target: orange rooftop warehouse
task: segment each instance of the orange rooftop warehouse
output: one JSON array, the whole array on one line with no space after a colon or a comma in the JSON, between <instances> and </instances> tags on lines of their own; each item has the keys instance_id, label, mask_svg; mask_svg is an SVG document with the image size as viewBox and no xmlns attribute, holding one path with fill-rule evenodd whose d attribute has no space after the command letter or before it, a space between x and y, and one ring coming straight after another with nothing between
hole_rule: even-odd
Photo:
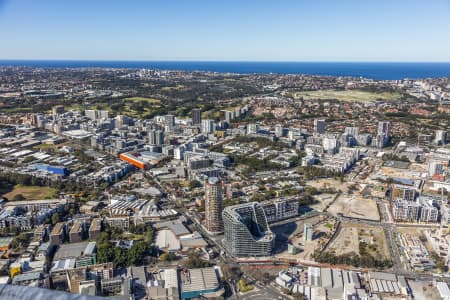
<instances>
[{"instance_id":1,"label":"orange rooftop warehouse","mask_svg":"<svg viewBox=\"0 0 450 300\"><path fill-rule=\"evenodd\" d=\"M120 154L119 157L120 159L129 163L141 169L145 169L160 162L164 158L164 154L148 151L144 151L140 152L129 152Z\"/></svg>"},{"instance_id":2,"label":"orange rooftop warehouse","mask_svg":"<svg viewBox=\"0 0 450 300\"><path fill-rule=\"evenodd\" d=\"M141 169L145 169L147 165L146 164L143 160L140 159L137 155L139 155L137 152L136 155L130 154L132 153L121 153L119 156L120 159L125 161Z\"/></svg>"}]
</instances>

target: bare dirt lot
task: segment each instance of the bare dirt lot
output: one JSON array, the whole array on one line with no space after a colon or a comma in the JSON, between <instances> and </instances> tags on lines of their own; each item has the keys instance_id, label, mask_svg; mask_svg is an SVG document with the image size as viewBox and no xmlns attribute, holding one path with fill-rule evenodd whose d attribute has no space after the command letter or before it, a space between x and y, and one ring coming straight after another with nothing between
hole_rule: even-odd
<instances>
[{"instance_id":1,"label":"bare dirt lot","mask_svg":"<svg viewBox=\"0 0 450 300\"><path fill-rule=\"evenodd\" d=\"M360 196L340 195L328 209L327 211L335 216L340 213L344 216L356 218L361 218L379 221L380 217L377 206L376 201L366 198Z\"/></svg>"},{"instance_id":2,"label":"bare dirt lot","mask_svg":"<svg viewBox=\"0 0 450 300\"><path fill-rule=\"evenodd\" d=\"M332 203L336 196L335 194L318 194L320 195L315 195L314 197L317 201L318 202L310 206L311 208L316 210L322 212Z\"/></svg>"},{"instance_id":3,"label":"bare dirt lot","mask_svg":"<svg viewBox=\"0 0 450 300\"><path fill-rule=\"evenodd\" d=\"M306 181L306 185L319 189L324 188L333 188L337 191L348 192L348 187L352 184L348 182L342 182L338 180L330 178L324 178L322 179L312 180Z\"/></svg>"},{"instance_id":4,"label":"bare dirt lot","mask_svg":"<svg viewBox=\"0 0 450 300\"><path fill-rule=\"evenodd\" d=\"M399 233L414 235L415 235L419 236L423 234L423 232L420 228L408 227L404 227L398 226L397 228Z\"/></svg>"},{"instance_id":5,"label":"bare dirt lot","mask_svg":"<svg viewBox=\"0 0 450 300\"><path fill-rule=\"evenodd\" d=\"M277 235L277 243L276 256L279 258L283 258L305 260L312 261L312 256L315 250L320 249L328 242L334 231L335 223L334 219L317 216L306 220L302 220L280 226L273 227L272 229ZM305 223L312 224L314 228L313 241L304 241L303 232ZM287 250L287 245L289 241L297 250L297 254L289 254Z\"/></svg>"},{"instance_id":6,"label":"bare dirt lot","mask_svg":"<svg viewBox=\"0 0 450 300\"><path fill-rule=\"evenodd\" d=\"M393 177L403 178L414 179L421 179L424 172L425 173L426 172L421 165L417 164L413 164L407 169L402 169L387 167L383 167L381 168L379 173L386 176Z\"/></svg>"},{"instance_id":7,"label":"bare dirt lot","mask_svg":"<svg viewBox=\"0 0 450 300\"><path fill-rule=\"evenodd\" d=\"M386 258L390 257L383 229L382 227L369 226L364 224L347 224L341 224L341 229L338 235L331 244L327 247L326 251L334 251L336 255L340 255L353 252L359 255L359 242L365 242L368 246L370 251L375 257Z\"/></svg>"}]
</instances>

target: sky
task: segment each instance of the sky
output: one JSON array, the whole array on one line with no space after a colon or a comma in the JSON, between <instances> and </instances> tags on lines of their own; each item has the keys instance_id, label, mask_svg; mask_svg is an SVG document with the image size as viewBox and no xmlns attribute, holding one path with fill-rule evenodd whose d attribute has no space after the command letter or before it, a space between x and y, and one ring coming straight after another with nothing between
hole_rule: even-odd
<instances>
[{"instance_id":1,"label":"sky","mask_svg":"<svg viewBox=\"0 0 450 300\"><path fill-rule=\"evenodd\" d=\"M450 62L450 0L225 0L13 0L0 0L0 59L85 60L162 60L225 61L367 61Z\"/></svg>"}]
</instances>

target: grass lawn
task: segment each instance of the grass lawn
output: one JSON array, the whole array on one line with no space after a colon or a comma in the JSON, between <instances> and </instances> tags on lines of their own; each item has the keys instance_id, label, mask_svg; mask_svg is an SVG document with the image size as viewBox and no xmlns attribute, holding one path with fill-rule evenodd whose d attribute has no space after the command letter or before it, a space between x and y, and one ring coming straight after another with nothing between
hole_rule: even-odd
<instances>
[{"instance_id":1,"label":"grass lawn","mask_svg":"<svg viewBox=\"0 0 450 300\"><path fill-rule=\"evenodd\" d=\"M345 90L341 91L333 90L320 90L316 91L311 91L297 92L296 95L298 97L302 97L307 100L314 99L336 99L341 101L362 102L373 102L379 100L383 100L396 101L401 99L402 95L398 93L392 92L385 92L379 93L371 92L356 90Z\"/></svg>"},{"instance_id":2,"label":"grass lawn","mask_svg":"<svg viewBox=\"0 0 450 300\"><path fill-rule=\"evenodd\" d=\"M330 229L331 229L333 228L333 224L329 223L325 224L324 226Z\"/></svg>"},{"instance_id":3,"label":"grass lawn","mask_svg":"<svg viewBox=\"0 0 450 300\"><path fill-rule=\"evenodd\" d=\"M83 105L77 104L72 104L74 105L69 105L64 107L65 109L65 111L78 110L83 111L85 109ZM48 111L51 112L51 111L52 110Z\"/></svg>"},{"instance_id":4,"label":"grass lawn","mask_svg":"<svg viewBox=\"0 0 450 300\"><path fill-rule=\"evenodd\" d=\"M13 190L3 195L5 197L9 200L12 200L16 195L20 194L25 197L26 200L31 200L50 199L55 197L57 193L57 190L53 188L47 187L31 186L27 186L18 185L14 186Z\"/></svg>"},{"instance_id":5,"label":"grass lawn","mask_svg":"<svg viewBox=\"0 0 450 300\"><path fill-rule=\"evenodd\" d=\"M127 101L131 101L135 102L140 101L145 101L149 103L155 104L159 104L160 102L160 100L152 98L140 97L129 97L131 98L126 98L123 100Z\"/></svg>"},{"instance_id":6,"label":"grass lawn","mask_svg":"<svg viewBox=\"0 0 450 300\"><path fill-rule=\"evenodd\" d=\"M57 150L58 148L58 146L57 145L49 144L41 144L39 145L38 145L31 147L35 150L47 150L52 149Z\"/></svg>"},{"instance_id":7,"label":"grass lawn","mask_svg":"<svg viewBox=\"0 0 450 300\"><path fill-rule=\"evenodd\" d=\"M187 88L183 85L178 85L175 87L165 87L161 88L161 91L165 91L178 90L182 90Z\"/></svg>"},{"instance_id":8,"label":"grass lawn","mask_svg":"<svg viewBox=\"0 0 450 300\"><path fill-rule=\"evenodd\" d=\"M140 118L143 114L151 112L151 109L147 108L145 108L140 112L133 109L127 105L125 105L123 110L122 113L128 116L136 118Z\"/></svg>"},{"instance_id":9,"label":"grass lawn","mask_svg":"<svg viewBox=\"0 0 450 300\"><path fill-rule=\"evenodd\" d=\"M152 112L153 109L161 107L160 106L161 101L157 99L152 98L140 97L131 97L129 98L125 98L122 113L131 117L139 118L140 117L144 114ZM135 110L133 107L135 102L145 102L151 107L145 107L140 111Z\"/></svg>"}]
</instances>

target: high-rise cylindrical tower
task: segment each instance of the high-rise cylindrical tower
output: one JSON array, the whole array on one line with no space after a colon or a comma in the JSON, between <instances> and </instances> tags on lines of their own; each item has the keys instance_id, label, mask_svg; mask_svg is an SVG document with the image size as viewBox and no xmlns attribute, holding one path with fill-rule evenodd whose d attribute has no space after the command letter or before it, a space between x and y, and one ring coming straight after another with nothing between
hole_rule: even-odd
<instances>
[{"instance_id":1,"label":"high-rise cylindrical tower","mask_svg":"<svg viewBox=\"0 0 450 300\"><path fill-rule=\"evenodd\" d=\"M223 207L222 188L222 184L218 177L210 177L205 183L205 229L212 234L217 234L223 232L223 228L222 211Z\"/></svg>"}]
</instances>

